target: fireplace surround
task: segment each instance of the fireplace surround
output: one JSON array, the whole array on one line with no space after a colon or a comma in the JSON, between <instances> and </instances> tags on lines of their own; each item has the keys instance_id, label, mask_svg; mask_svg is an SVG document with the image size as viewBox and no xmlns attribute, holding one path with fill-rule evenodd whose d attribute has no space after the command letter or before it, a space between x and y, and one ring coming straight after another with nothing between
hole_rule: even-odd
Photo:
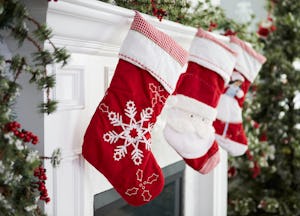
<instances>
[{"instance_id":1,"label":"fireplace surround","mask_svg":"<svg viewBox=\"0 0 300 216\"><path fill-rule=\"evenodd\" d=\"M134 207L127 204L114 189L111 189L95 195L94 198L94 216L136 216L141 215L145 216L149 215L172 216L179 216L183 215L183 180L185 165L184 161L179 161L163 168L163 171L165 179L165 185L163 190L161 194L155 199L149 203L145 205L138 207Z\"/></svg>"}]
</instances>

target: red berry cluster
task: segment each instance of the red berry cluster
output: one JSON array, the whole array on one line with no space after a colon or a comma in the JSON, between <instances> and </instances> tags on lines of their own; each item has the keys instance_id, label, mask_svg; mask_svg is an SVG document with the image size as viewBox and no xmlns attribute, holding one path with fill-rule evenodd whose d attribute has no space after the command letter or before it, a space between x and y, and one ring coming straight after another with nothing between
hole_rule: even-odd
<instances>
[{"instance_id":1,"label":"red berry cluster","mask_svg":"<svg viewBox=\"0 0 300 216\"><path fill-rule=\"evenodd\" d=\"M153 15L157 17L159 20L160 22L164 16L167 16L167 12L164 10L160 8L159 10L156 5L156 1L155 0L151 0L152 11Z\"/></svg>"},{"instance_id":2,"label":"red berry cluster","mask_svg":"<svg viewBox=\"0 0 300 216\"><path fill-rule=\"evenodd\" d=\"M20 129L21 127L20 123L19 123L15 121L13 122L7 123L5 127L7 131L15 133L14 134L14 135L21 139L25 142L30 142L35 145L36 144L38 143L38 137L31 132L27 131L23 129L22 130Z\"/></svg>"},{"instance_id":3,"label":"red berry cluster","mask_svg":"<svg viewBox=\"0 0 300 216\"><path fill-rule=\"evenodd\" d=\"M218 24L214 22L211 21L209 26L208 29L209 33L210 32L217 28L218 26Z\"/></svg>"},{"instance_id":4,"label":"red berry cluster","mask_svg":"<svg viewBox=\"0 0 300 216\"><path fill-rule=\"evenodd\" d=\"M232 29L227 29L224 34L224 36L234 36L238 33L237 32L230 30Z\"/></svg>"},{"instance_id":5,"label":"red berry cluster","mask_svg":"<svg viewBox=\"0 0 300 216\"><path fill-rule=\"evenodd\" d=\"M252 174L252 178L255 178L260 175L261 171L261 169L257 161L255 160L254 159L254 158L249 149L246 152L246 154L247 158L251 161L253 161L254 165L254 166L255 167L251 168Z\"/></svg>"},{"instance_id":6,"label":"red berry cluster","mask_svg":"<svg viewBox=\"0 0 300 216\"><path fill-rule=\"evenodd\" d=\"M237 169L233 166L231 166L229 167L227 173L228 171L228 175L229 179L231 177L233 177L237 175Z\"/></svg>"},{"instance_id":7,"label":"red berry cluster","mask_svg":"<svg viewBox=\"0 0 300 216\"><path fill-rule=\"evenodd\" d=\"M46 203L50 202L50 198L48 196L48 192L45 184L45 180L47 180L46 171L46 169L42 166L38 166L34 171L34 176L38 177L39 181L35 184L38 184L38 189L40 192L40 200L42 200L46 202Z\"/></svg>"}]
</instances>

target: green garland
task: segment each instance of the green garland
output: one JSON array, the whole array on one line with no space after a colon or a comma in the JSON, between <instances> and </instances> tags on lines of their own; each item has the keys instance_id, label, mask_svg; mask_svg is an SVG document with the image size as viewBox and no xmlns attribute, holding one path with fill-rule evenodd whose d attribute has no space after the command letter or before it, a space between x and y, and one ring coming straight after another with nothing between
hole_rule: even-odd
<instances>
[{"instance_id":1,"label":"green garland","mask_svg":"<svg viewBox=\"0 0 300 216\"><path fill-rule=\"evenodd\" d=\"M39 90L45 90L46 100L39 105L40 111L49 114L56 110L56 101L51 100L49 96L50 89L54 87L55 83L55 79L52 75L48 75L46 68L48 64L58 63L65 65L69 56L64 48L57 48L51 41L51 31L45 24L41 24L31 17L26 8L19 0L0 0L0 40L3 40L3 35L9 33L17 45L22 46L25 40L34 46L36 51L32 55L32 59L22 55L16 54L10 58L5 57L0 52L0 214L8 216L29 216L44 215L43 211L39 208L38 203L41 201L49 202L50 200L45 186L46 172L42 165L44 159L51 159L52 164L55 166L59 164L60 151L56 150L51 157L40 156L37 151L34 150L29 146L38 144L38 137L32 133L23 129L19 123L15 121L15 117L12 110L12 106L15 102L16 98L20 92L21 87L18 83L21 74L26 73L31 76L30 83L35 84ZM47 41L53 49L51 50L42 49L42 45ZM27 27L28 23L34 26L33 30L29 31Z\"/></svg>"},{"instance_id":2,"label":"green garland","mask_svg":"<svg viewBox=\"0 0 300 216\"><path fill-rule=\"evenodd\" d=\"M271 1L269 8L274 8L273 18L276 29L272 34L269 34L264 42L264 54L268 59L260 72L252 93L253 99L251 105L249 104L247 110L247 115L252 118L252 126L250 123L247 128L250 141L250 153L252 157L252 161L247 160L248 157L232 158L230 165L232 170L235 170L235 174L229 179L229 198L228 215L232 216L240 215L247 216L255 215L262 216L300 216L300 132L299 128L300 116L299 102L295 99L300 91L300 73L299 68L295 67L295 62L299 62L300 52L300 2L296 0L284 0L282 1ZM254 161L258 166L254 169Z\"/></svg>"},{"instance_id":3,"label":"green garland","mask_svg":"<svg viewBox=\"0 0 300 216\"><path fill-rule=\"evenodd\" d=\"M163 18L189 26L195 27L197 28L201 27L205 29L209 29L212 24L216 24L215 30L220 31L224 33L228 30L231 30L232 32L236 32L238 37L251 43L257 48L261 49L262 45L258 37L255 32L250 31L249 27L253 19L247 23L238 23L231 19L227 18L223 9L218 6L213 5L210 0L198 1L196 5L191 5L190 1L184 0L158 0L152 2L155 2L155 7L162 10L166 12L166 14ZM153 8L150 0L101 0L107 2L123 7L130 9L139 11L146 14L153 15Z\"/></svg>"}]
</instances>

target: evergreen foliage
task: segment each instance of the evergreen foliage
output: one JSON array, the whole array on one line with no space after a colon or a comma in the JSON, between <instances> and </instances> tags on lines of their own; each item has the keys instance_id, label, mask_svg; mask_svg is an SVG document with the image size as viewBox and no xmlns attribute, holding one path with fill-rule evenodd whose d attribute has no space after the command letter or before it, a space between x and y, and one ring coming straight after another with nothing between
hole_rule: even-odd
<instances>
[{"instance_id":1,"label":"evergreen foliage","mask_svg":"<svg viewBox=\"0 0 300 216\"><path fill-rule=\"evenodd\" d=\"M25 41L33 45L36 51L32 54L32 58L16 54L11 57L4 56L2 50L0 50L0 215L11 216L31 216L44 215L43 211L38 207L39 200L50 202L45 184L46 177L45 170L42 165L44 159L51 159L51 162L56 166L59 162L60 151L56 150L51 157L43 157L35 150L30 146L38 144L38 137L31 132L24 130L19 123L15 121L15 115L12 106L20 92L19 78L22 73L28 73L31 77L30 82L38 87L38 89L45 91L46 99L40 106L41 111L48 114L54 111L57 103L49 98L50 89L54 87L55 83L55 77L48 75L46 68L48 64L58 63L63 65L67 63L68 55L65 49L55 47L51 40L51 31L45 24L41 24L31 17L24 5L17 0L0 0L0 40L3 41L3 36L9 33L17 45L21 47ZM42 45L47 41L52 46L52 50L45 50ZM26 26L33 25L35 29L29 30Z\"/></svg>"}]
</instances>

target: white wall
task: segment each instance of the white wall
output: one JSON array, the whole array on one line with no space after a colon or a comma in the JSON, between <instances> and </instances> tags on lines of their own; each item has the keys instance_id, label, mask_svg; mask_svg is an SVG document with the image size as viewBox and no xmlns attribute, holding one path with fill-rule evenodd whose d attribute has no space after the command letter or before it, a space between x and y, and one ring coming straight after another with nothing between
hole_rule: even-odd
<instances>
[{"instance_id":1,"label":"white wall","mask_svg":"<svg viewBox=\"0 0 300 216\"><path fill-rule=\"evenodd\" d=\"M255 30L257 29L257 24L261 21L265 19L266 19L267 13L265 9L264 9L267 2L268 1L250 0L221 0L220 2L220 6L225 10L226 16L235 20L238 22L246 22L251 20L251 15L255 15L255 18L254 23L251 27Z\"/></svg>"}]
</instances>

